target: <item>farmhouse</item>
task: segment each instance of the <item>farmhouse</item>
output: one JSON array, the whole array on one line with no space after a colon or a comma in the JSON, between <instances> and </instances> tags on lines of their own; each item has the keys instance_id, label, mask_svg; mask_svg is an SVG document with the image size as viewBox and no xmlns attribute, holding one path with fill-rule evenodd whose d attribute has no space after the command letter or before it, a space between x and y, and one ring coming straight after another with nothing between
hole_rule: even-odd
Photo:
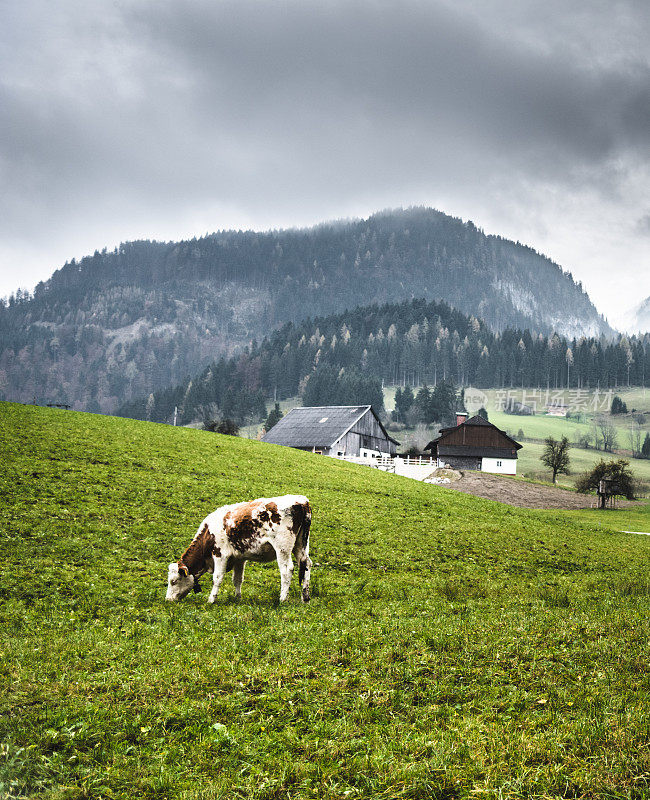
<instances>
[{"instance_id":1,"label":"farmhouse","mask_svg":"<svg viewBox=\"0 0 650 800\"><path fill-rule=\"evenodd\" d=\"M296 448L335 457L349 456L370 458L385 455L395 456L399 442L389 436L371 405L360 406L340 406L298 407L291 410L269 431L262 437L262 441Z\"/></svg>"},{"instance_id":2,"label":"farmhouse","mask_svg":"<svg viewBox=\"0 0 650 800\"><path fill-rule=\"evenodd\" d=\"M425 450L430 450L433 457L437 459L440 466L445 465L458 469L479 470L487 472L516 475L517 452L522 446L494 425L478 415L468 419L466 414L457 414L457 426L440 429L440 436L426 445Z\"/></svg>"}]
</instances>

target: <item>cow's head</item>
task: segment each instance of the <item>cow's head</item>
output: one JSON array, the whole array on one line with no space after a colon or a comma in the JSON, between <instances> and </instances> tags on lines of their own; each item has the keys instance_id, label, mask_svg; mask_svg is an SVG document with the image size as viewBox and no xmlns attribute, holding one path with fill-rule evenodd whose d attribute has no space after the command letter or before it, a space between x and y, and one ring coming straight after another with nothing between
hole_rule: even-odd
<instances>
[{"instance_id":1,"label":"cow's head","mask_svg":"<svg viewBox=\"0 0 650 800\"><path fill-rule=\"evenodd\" d=\"M193 588L195 584L195 579L184 564L179 565L176 561L168 566L168 582L166 598L167 601L177 601L185 597Z\"/></svg>"}]
</instances>

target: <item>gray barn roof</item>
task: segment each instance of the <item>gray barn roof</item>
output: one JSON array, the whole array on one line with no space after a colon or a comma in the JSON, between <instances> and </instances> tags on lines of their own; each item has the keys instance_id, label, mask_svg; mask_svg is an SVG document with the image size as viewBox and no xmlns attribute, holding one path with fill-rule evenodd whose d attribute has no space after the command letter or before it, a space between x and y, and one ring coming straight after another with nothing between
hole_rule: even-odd
<instances>
[{"instance_id":1,"label":"gray barn roof","mask_svg":"<svg viewBox=\"0 0 650 800\"><path fill-rule=\"evenodd\" d=\"M269 431L262 437L262 441L297 448L330 447L342 436L362 417L369 411L374 414L370 404L359 406L340 406L298 407L291 410ZM381 429L385 431L380 421ZM392 439L386 434L387 439Z\"/></svg>"}]
</instances>

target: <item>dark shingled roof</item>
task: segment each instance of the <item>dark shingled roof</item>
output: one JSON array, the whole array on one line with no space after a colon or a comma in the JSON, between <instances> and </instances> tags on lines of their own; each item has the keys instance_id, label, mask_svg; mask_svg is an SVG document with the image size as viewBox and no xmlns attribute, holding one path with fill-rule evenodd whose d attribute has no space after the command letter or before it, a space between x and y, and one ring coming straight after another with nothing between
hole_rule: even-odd
<instances>
[{"instance_id":1,"label":"dark shingled roof","mask_svg":"<svg viewBox=\"0 0 650 800\"><path fill-rule=\"evenodd\" d=\"M479 415L476 415L466 420L461 425L470 426L497 427ZM452 427L443 428L438 431L442 434L448 431L454 430L457 426L450 426Z\"/></svg>"},{"instance_id":2,"label":"dark shingled roof","mask_svg":"<svg viewBox=\"0 0 650 800\"><path fill-rule=\"evenodd\" d=\"M428 443L423 449L426 450L432 450L434 445L438 445L438 453L442 454L442 447L441 442L444 442L449 432L456 430L457 427L469 427L473 426L484 427L490 427L500 432L507 440L511 442L516 450L522 449L522 445L517 442L504 431L500 429L479 415L475 415L458 426L454 426L440 429L440 435ZM456 447L465 449L466 453L471 456L484 456L489 457L500 449L496 448L484 448L490 452L479 453L477 449L484 449L474 447L475 452L469 452L470 445L456 445ZM448 450L447 455L461 455L461 452L455 453L451 453L452 445L447 445L445 450ZM495 455L496 458L510 458L513 456L501 455ZM503 450L504 453L509 451Z\"/></svg>"},{"instance_id":3,"label":"dark shingled roof","mask_svg":"<svg viewBox=\"0 0 650 800\"><path fill-rule=\"evenodd\" d=\"M298 407L291 410L269 431L262 437L262 441L297 448L330 447L366 413L372 408L369 404L360 406L342 406Z\"/></svg>"}]
</instances>

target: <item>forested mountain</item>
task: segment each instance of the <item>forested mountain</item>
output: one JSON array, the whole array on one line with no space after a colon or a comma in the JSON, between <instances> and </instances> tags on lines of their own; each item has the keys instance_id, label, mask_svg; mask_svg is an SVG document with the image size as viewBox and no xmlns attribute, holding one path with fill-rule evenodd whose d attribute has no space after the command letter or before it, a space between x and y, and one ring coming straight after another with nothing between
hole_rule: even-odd
<instances>
[{"instance_id":1,"label":"forested mountain","mask_svg":"<svg viewBox=\"0 0 650 800\"><path fill-rule=\"evenodd\" d=\"M650 332L650 297L647 297L637 308L634 315L634 319L632 327L635 330L643 332Z\"/></svg>"},{"instance_id":2,"label":"forested mountain","mask_svg":"<svg viewBox=\"0 0 650 800\"><path fill-rule=\"evenodd\" d=\"M580 388L645 384L646 376L650 377L650 334L642 338L620 336L615 342L597 338L569 339L512 329L496 333L474 316L469 317L443 303L414 300L401 303L366 307L297 324L288 323L261 342L232 358L219 360L194 378L124 405L118 414L157 421L171 421L176 406L182 423L205 418L234 417L239 423L264 417L264 402L301 395L305 405L371 402L381 408L381 385L399 383L412 386L450 384L458 386Z\"/></svg>"},{"instance_id":3,"label":"forested mountain","mask_svg":"<svg viewBox=\"0 0 650 800\"><path fill-rule=\"evenodd\" d=\"M485 234L471 224L430 209L418 208L405 211L385 212L360 221L339 222L309 229L265 232L223 232L181 243L134 242L66 264L30 295L19 293L0 308L0 398L25 401L66 402L80 409L113 411L120 403L174 383L287 322L334 313L363 304L392 302L416 297L446 301L458 309L481 318L494 331L524 327L547 335L555 330L570 336L612 334L584 291L558 265L521 244Z\"/></svg>"}]
</instances>

